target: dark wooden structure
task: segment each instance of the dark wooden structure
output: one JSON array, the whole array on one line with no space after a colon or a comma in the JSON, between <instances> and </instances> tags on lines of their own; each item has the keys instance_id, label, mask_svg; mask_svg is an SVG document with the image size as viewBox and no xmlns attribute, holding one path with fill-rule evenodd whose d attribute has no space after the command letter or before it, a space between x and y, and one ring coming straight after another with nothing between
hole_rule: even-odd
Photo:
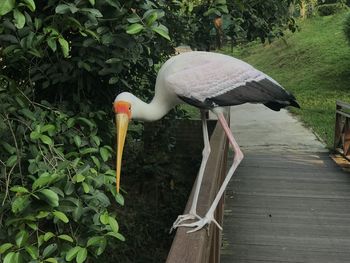
<instances>
[{"instance_id":1,"label":"dark wooden structure","mask_svg":"<svg viewBox=\"0 0 350 263\"><path fill-rule=\"evenodd\" d=\"M221 235L221 231L212 223L208 229L203 229L193 233L189 234L185 232L191 229L182 227L178 229L166 261L168 263L204 263L208 262L212 263L216 263L220 261ZM208 209L212 202L226 174L227 160L228 144L227 139L220 124L218 123L215 128L210 140L211 148L211 154L208 161L203 180L198 201L197 209L198 215L204 215ZM223 213L223 200L221 200L216 211L215 219L222 225ZM194 188L193 188L184 213L188 212L191 204L194 192Z\"/></svg>"},{"instance_id":2,"label":"dark wooden structure","mask_svg":"<svg viewBox=\"0 0 350 263\"><path fill-rule=\"evenodd\" d=\"M337 100L336 105L336 119L335 128L334 145L334 149L341 154L348 160L350 161L350 104L345 103Z\"/></svg>"}]
</instances>

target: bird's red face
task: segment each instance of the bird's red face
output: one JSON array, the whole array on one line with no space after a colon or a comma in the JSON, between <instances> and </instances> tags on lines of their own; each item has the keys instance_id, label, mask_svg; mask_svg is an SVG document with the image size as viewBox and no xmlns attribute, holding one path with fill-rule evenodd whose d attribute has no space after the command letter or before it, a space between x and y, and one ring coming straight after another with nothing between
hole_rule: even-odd
<instances>
[{"instance_id":1,"label":"bird's red face","mask_svg":"<svg viewBox=\"0 0 350 263\"><path fill-rule=\"evenodd\" d=\"M116 168L116 185L117 193L119 193L120 183L121 166L122 156L125 140L127 132L128 124L131 118L131 105L129 102L121 101L117 101L113 103L114 109L114 111L116 115L116 123L117 141L117 145Z\"/></svg>"}]
</instances>

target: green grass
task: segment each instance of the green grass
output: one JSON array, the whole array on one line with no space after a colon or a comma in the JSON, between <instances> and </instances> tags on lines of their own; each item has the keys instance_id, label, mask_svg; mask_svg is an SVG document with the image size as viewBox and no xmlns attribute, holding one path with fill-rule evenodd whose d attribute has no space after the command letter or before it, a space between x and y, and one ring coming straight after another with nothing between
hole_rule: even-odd
<instances>
[{"instance_id":1,"label":"green grass","mask_svg":"<svg viewBox=\"0 0 350 263\"><path fill-rule=\"evenodd\" d=\"M302 108L301 110L292 110L306 125L310 127L326 142L328 147L332 147L333 143L334 124L335 116L335 104L336 100L340 100L350 103L350 47L346 41L343 31L343 24L347 13L341 13L333 16L319 17L315 17L298 23L301 30L295 33L287 32L285 37L276 41L271 44L266 44L254 43L234 49L233 54L228 48L225 52L241 59L251 64L257 68L275 79L295 95Z\"/></svg>"}]
</instances>

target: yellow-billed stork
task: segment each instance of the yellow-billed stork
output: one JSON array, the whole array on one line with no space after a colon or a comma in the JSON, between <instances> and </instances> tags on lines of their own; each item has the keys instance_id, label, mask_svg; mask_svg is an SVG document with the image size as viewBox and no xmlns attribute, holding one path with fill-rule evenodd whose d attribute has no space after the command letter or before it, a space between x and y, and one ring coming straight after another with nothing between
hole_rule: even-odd
<instances>
[{"instance_id":1,"label":"yellow-billed stork","mask_svg":"<svg viewBox=\"0 0 350 263\"><path fill-rule=\"evenodd\" d=\"M154 121L160 119L171 109L178 104L187 103L201 109L204 144L203 155L197 181L192 205L189 213L178 217L173 224L172 229L182 226L194 228L187 232L193 232L212 222L222 229L214 218L214 212L223 193L236 168L243 159L243 155L223 115L223 107L237 105L245 103L261 103L273 110L277 111L284 107L289 106L299 107L294 96L287 91L278 83L267 75L238 59L225 55L216 53L195 51L181 54L173 57L166 61L159 71L157 78L154 97L150 103L145 103L130 93L125 92L118 95L114 102L114 110L116 114L117 140L116 181L117 192L119 192L121 165L122 155L128 124L131 119L147 121ZM235 154L233 162L212 204L206 214L202 218L195 212L205 167L210 153L210 149L206 119L206 111L211 111L216 115L226 134L230 144L233 148ZM195 223L184 223L190 219L196 219Z\"/></svg>"}]
</instances>

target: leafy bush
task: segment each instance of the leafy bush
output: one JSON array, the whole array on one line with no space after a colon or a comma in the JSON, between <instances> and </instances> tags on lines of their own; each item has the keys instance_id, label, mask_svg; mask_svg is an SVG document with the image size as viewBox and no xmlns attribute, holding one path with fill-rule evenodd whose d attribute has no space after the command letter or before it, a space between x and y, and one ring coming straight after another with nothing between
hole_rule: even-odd
<instances>
[{"instance_id":1,"label":"leafy bush","mask_svg":"<svg viewBox=\"0 0 350 263\"><path fill-rule=\"evenodd\" d=\"M346 18L344 23L344 27L343 29L346 37L350 45L350 13L349 13Z\"/></svg>"},{"instance_id":2,"label":"leafy bush","mask_svg":"<svg viewBox=\"0 0 350 263\"><path fill-rule=\"evenodd\" d=\"M114 172L108 163L112 150L98 134L97 123L105 117L106 113L102 111L94 111L88 102L77 106L81 111L77 114L69 111L70 105L64 105L59 109L45 101L37 103L30 99L31 95L30 90L22 91L15 82L2 77L2 86L0 90L0 160L1 173L0 182L0 223L1 227L0 232L0 261L8 263L25 262L70 262L76 258L76 262L83 262L88 258L92 259L103 253L107 247L117 239L123 241L124 237L119 231L116 215L112 211L111 204L116 202L123 206L123 196L116 194Z\"/></svg>"},{"instance_id":3,"label":"leafy bush","mask_svg":"<svg viewBox=\"0 0 350 263\"><path fill-rule=\"evenodd\" d=\"M317 7L318 12L320 16L326 16L334 14L341 11L345 9L345 5L342 3L335 3L333 4L324 4Z\"/></svg>"},{"instance_id":4,"label":"leafy bush","mask_svg":"<svg viewBox=\"0 0 350 263\"><path fill-rule=\"evenodd\" d=\"M60 0L44 1L35 1L31 0L15 1L6 0L0 7L0 37L1 55L6 66L3 73L12 78L29 79L31 85L35 85L37 98L53 99L57 98L70 99L72 95L80 93L97 101L105 101L106 97L113 98L116 92L114 85L120 90L129 90L137 86L144 77L150 83L154 83L156 73L153 65L157 64L172 52L168 39L168 29L160 23L164 18L164 13L157 4L150 1L131 1L89 0L68 2ZM136 93L141 94L144 90L135 89Z\"/></svg>"}]
</instances>

